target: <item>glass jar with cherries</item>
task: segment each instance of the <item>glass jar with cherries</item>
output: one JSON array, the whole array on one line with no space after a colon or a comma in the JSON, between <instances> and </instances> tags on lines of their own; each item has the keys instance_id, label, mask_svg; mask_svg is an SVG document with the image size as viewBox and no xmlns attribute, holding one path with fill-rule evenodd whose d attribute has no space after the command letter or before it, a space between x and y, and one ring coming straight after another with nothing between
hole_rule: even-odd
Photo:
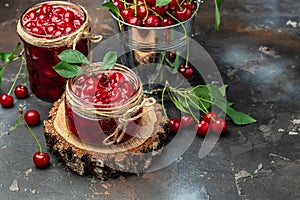
<instances>
[{"instance_id":1,"label":"glass jar with cherries","mask_svg":"<svg viewBox=\"0 0 300 200\"><path fill-rule=\"evenodd\" d=\"M65 90L66 79L57 74L53 68L59 61L58 54L66 49L74 48L86 55L88 54L88 39L90 35L90 31L91 27L90 22L90 18L86 10L82 6L62 1L51 1L38 4L25 11L18 22L17 27L17 31L24 45L24 51L26 59L31 91L39 98L43 100L52 102L60 98Z\"/></svg>"},{"instance_id":2,"label":"glass jar with cherries","mask_svg":"<svg viewBox=\"0 0 300 200\"><path fill-rule=\"evenodd\" d=\"M130 69L122 65L117 64L112 68L108 70L101 70L101 63L94 63L86 69L87 73L71 78L67 82L65 97L65 113L66 125L69 131L84 143L95 145L108 145L122 143L134 137L138 130L139 124L144 113L144 107L153 105L156 99L150 98L144 98L142 85L140 80L136 74Z\"/></svg>"}]
</instances>

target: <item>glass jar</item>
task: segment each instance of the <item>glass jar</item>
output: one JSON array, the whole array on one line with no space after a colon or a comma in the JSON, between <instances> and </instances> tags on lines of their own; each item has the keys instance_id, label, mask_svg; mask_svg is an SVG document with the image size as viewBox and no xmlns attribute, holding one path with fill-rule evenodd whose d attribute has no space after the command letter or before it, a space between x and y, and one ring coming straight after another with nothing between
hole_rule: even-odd
<instances>
[{"instance_id":1,"label":"glass jar","mask_svg":"<svg viewBox=\"0 0 300 200\"><path fill-rule=\"evenodd\" d=\"M125 66L117 64L111 69L102 71L98 70L102 63L94 63L87 70L87 74L78 76L67 81L65 100L65 111L66 125L69 131L84 143L95 145L108 145L122 143L132 138L136 135L143 111L143 107L142 103L144 100L142 84L140 80L134 72Z\"/></svg>"},{"instance_id":2,"label":"glass jar","mask_svg":"<svg viewBox=\"0 0 300 200\"><path fill-rule=\"evenodd\" d=\"M82 7L68 2L58 1L50 1L38 4L26 10L18 22L17 31L24 45L24 51L26 58L27 66L29 77L31 92L41 99L47 101L53 102L60 98L65 90L66 78L62 77L56 73L53 66L60 62L58 55L64 50L72 48L72 47L78 50L87 56L88 52L88 36L90 32L90 18L86 10ZM56 15L60 16L55 23L52 23L55 19L53 14L57 8L62 8L66 11L72 11L75 17L73 17L71 22L74 27L67 30L67 22L69 23L67 19L63 18L64 14ZM52 8L52 13L43 14L41 10L44 5L50 5ZM30 26L40 26L44 32L42 34L38 34L31 29ZM32 13L39 13L37 14L32 14L32 20L36 24L32 25L29 24L28 17ZM58 31L49 33L52 27L51 26L55 27ZM65 32L58 33L61 29Z\"/></svg>"}]
</instances>

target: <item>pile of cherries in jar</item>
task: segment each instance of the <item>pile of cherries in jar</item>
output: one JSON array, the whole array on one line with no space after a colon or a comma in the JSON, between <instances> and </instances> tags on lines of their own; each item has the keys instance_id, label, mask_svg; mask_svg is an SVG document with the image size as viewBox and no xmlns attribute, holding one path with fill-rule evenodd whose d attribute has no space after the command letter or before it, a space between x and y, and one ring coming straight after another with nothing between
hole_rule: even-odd
<instances>
[{"instance_id":1,"label":"pile of cherries in jar","mask_svg":"<svg viewBox=\"0 0 300 200\"><path fill-rule=\"evenodd\" d=\"M125 75L119 72L110 71L105 71L95 75L91 77L87 77L87 75L83 75L75 79L72 90L79 98L91 103L99 104L103 104L120 103L125 101L132 97L136 92L136 88L132 81Z\"/></svg>"},{"instance_id":2,"label":"pile of cherries in jar","mask_svg":"<svg viewBox=\"0 0 300 200\"><path fill-rule=\"evenodd\" d=\"M48 4L44 4L36 10L29 11L22 19L22 23L25 28L32 33L37 35L46 36L50 38L54 38L59 37L64 34L71 33L82 25L84 21L84 16L80 13L70 8L61 6L53 6Z\"/></svg>"},{"instance_id":3,"label":"pile of cherries in jar","mask_svg":"<svg viewBox=\"0 0 300 200\"><path fill-rule=\"evenodd\" d=\"M195 0L171 0L169 4L164 6L156 6L156 0L137 0L136 3L132 0L112 0L113 4L118 7L119 11L120 11L121 19L127 23L137 26L152 27L163 27L172 25L177 23L180 21L185 21L191 18L197 7L197 4Z\"/></svg>"}]
</instances>

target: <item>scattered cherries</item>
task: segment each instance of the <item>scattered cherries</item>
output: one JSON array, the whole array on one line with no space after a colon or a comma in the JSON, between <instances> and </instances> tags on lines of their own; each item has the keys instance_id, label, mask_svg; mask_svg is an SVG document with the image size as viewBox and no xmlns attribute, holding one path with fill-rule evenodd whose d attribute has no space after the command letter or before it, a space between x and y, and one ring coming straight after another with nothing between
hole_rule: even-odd
<instances>
[{"instance_id":1,"label":"scattered cherries","mask_svg":"<svg viewBox=\"0 0 300 200\"><path fill-rule=\"evenodd\" d=\"M170 118L169 124L170 132L174 134L175 134L179 131L181 123L181 121L177 118L172 118L171 120Z\"/></svg>"},{"instance_id":2,"label":"scattered cherries","mask_svg":"<svg viewBox=\"0 0 300 200\"><path fill-rule=\"evenodd\" d=\"M37 168L42 168L40 169L48 167L50 163L50 155L49 157L48 153L44 152L40 153L42 152L36 152L33 156L33 161Z\"/></svg>"},{"instance_id":3,"label":"scattered cherries","mask_svg":"<svg viewBox=\"0 0 300 200\"><path fill-rule=\"evenodd\" d=\"M0 98L0 102L3 108L9 108L13 106L14 102L14 100L12 96L8 94L1 94Z\"/></svg>"},{"instance_id":4,"label":"scattered cherries","mask_svg":"<svg viewBox=\"0 0 300 200\"><path fill-rule=\"evenodd\" d=\"M39 124L40 122L40 115L38 111L34 110L29 110L24 114L24 118L26 122L29 126L35 126Z\"/></svg>"},{"instance_id":5,"label":"scattered cherries","mask_svg":"<svg viewBox=\"0 0 300 200\"><path fill-rule=\"evenodd\" d=\"M172 0L168 5L162 6L157 6L155 0L148 0L144 1L140 0L135 1L127 0L126 1L120 0L112 0L112 3L119 9L122 20L129 24L137 26L150 27L161 27L170 26L181 21L185 21L191 18L194 12L196 11L197 5L196 1L192 0L181 0L183 1Z\"/></svg>"},{"instance_id":6,"label":"scattered cherries","mask_svg":"<svg viewBox=\"0 0 300 200\"><path fill-rule=\"evenodd\" d=\"M37 35L46 36L50 38L54 38L59 37L65 34L70 33L79 28L83 24L84 20L84 16L80 13L70 8L65 7L61 6L53 6L48 4L44 4L36 10L29 11L22 19L22 23L25 28L32 33Z\"/></svg>"},{"instance_id":7,"label":"scattered cherries","mask_svg":"<svg viewBox=\"0 0 300 200\"><path fill-rule=\"evenodd\" d=\"M72 90L78 97L87 101L91 103L100 104L121 103L131 98L136 92L137 88L129 78L124 74L120 72L114 71L103 71L103 72L96 74L92 76L83 75L77 78L72 86Z\"/></svg>"},{"instance_id":8,"label":"scattered cherries","mask_svg":"<svg viewBox=\"0 0 300 200\"><path fill-rule=\"evenodd\" d=\"M195 121L193 117L187 114L183 115L181 119L175 118L171 118L168 123L169 127L171 133L175 134L179 131L181 127L186 129L194 126L195 132L200 136L205 136L208 132L210 129L215 134L224 134L227 130L227 124L225 120L226 119L220 118L213 112L207 112L199 122L195 124Z\"/></svg>"},{"instance_id":9,"label":"scattered cherries","mask_svg":"<svg viewBox=\"0 0 300 200\"><path fill-rule=\"evenodd\" d=\"M190 79L194 74L194 70L190 65L182 64L181 64L178 69L178 73L182 76L187 79Z\"/></svg>"},{"instance_id":10,"label":"scattered cherries","mask_svg":"<svg viewBox=\"0 0 300 200\"><path fill-rule=\"evenodd\" d=\"M28 95L28 88L26 86L22 85L18 85L17 87L16 85L14 92L15 96L19 99L23 99L27 97Z\"/></svg>"}]
</instances>

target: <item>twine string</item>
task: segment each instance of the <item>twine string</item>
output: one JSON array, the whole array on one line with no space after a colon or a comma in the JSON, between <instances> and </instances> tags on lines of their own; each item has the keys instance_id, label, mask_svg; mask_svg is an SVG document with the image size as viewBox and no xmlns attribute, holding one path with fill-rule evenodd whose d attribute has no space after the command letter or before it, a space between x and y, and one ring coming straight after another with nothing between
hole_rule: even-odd
<instances>
[{"instance_id":1,"label":"twine string","mask_svg":"<svg viewBox=\"0 0 300 200\"><path fill-rule=\"evenodd\" d=\"M151 109L144 110L140 113L138 115L132 116L133 114L138 112L140 108L149 107L153 106L156 102L157 101L153 98L151 97L149 98L144 98L144 99L141 103L141 104L135 106L130 109L129 109L119 118L118 119L118 125L114 132L109 135L104 139L103 144L106 145L110 145L115 143L119 143L123 138L126 132L126 128L129 122L135 121L136 120L140 118L144 115L152 110L153 110L153 108ZM113 138L112 140L110 139Z\"/></svg>"}]
</instances>

